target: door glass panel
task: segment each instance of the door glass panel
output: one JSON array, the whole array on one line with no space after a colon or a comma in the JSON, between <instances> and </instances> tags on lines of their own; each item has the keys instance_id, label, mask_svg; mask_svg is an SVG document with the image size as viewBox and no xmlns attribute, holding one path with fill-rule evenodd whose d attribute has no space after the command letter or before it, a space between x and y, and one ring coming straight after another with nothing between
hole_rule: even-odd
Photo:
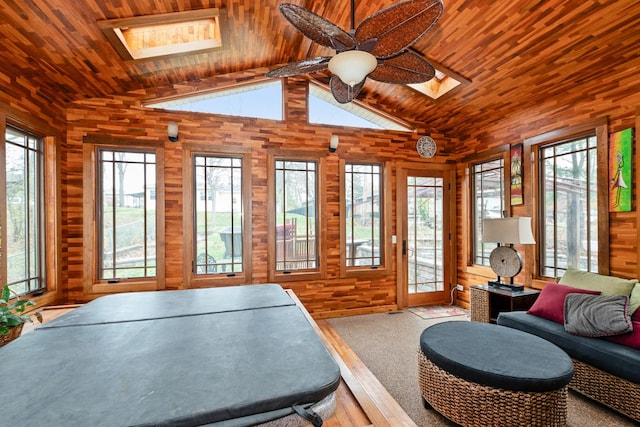
<instances>
[{"instance_id":1,"label":"door glass panel","mask_svg":"<svg viewBox=\"0 0 640 427\"><path fill-rule=\"evenodd\" d=\"M440 292L444 291L444 245L443 232L444 228L443 215L443 193L444 187L443 178L408 176L407 181L407 208L408 216L407 220L408 228L407 253L408 259L408 290L409 294Z\"/></svg>"}]
</instances>

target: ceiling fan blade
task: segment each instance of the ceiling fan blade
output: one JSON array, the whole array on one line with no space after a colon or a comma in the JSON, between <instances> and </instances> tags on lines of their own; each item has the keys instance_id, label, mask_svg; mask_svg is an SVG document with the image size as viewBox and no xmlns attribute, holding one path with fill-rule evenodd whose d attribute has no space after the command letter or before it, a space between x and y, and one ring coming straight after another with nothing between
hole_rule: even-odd
<instances>
[{"instance_id":1,"label":"ceiling fan blade","mask_svg":"<svg viewBox=\"0 0 640 427\"><path fill-rule=\"evenodd\" d=\"M357 46L354 37L336 25L322 17L300 6L283 2L279 7L281 14L297 29L304 35L313 41L321 45L332 48L340 52L346 50L352 50Z\"/></svg>"},{"instance_id":2,"label":"ceiling fan blade","mask_svg":"<svg viewBox=\"0 0 640 427\"><path fill-rule=\"evenodd\" d=\"M435 75L435 69L426 59L412 52L409 51L395 57L383 60L378 66L368 77L380 82L400 84L417 83L425 82L432 79Z\"/></svg>"},{"instance_id":3,"label":"ceiling fan blade","mask_svg":"<svg viewBox=\"0 0 640 427\"><path fill-rule=\"evenodd\" d=\"M317 58L307 59L302 61L291 63L279 68L277 68L266 73L266 77L271 78L278 78L287 77L316 72L327 69L331 57L315 57Z\"/></svg>"},{"instance_id":4,"label":"ceiling fan blade","mask_svg":"<svg viewBox=\"0 0 640 427\"><path fill-rule=\"evenodd\" d=\"M330 78L330 85L331 91L334 97L338 102L343 104L350 102L358 96L360 92L364 85L366 78L361 82L357 84L352 87L342 82L338 76L335 75Z\"/></svg>"},{"instance_id":5,"label":"ceiling fan blade","mask_svg":"<svg viewBox=\"0 0 640 427\"><path fill-rule=\"evenodd\" d=\"M377 43L370 53L380 59L388 58L395 55L411 46L431 28L440 17L444 8L442 0L407 0L384 9L376 13L362 22L356 30L355 37L359 45L370 39L377 39Z\"/></svg>"}]
</instances>

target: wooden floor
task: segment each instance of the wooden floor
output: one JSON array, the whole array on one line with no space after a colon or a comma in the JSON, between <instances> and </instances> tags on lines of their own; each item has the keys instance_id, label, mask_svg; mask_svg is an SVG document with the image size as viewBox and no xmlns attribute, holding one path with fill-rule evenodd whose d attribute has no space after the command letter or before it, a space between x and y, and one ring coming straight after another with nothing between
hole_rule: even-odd
<instances>
[{"instance_id":1,"label":"wooden floor","mask_svg":"<svg viewBox=\"0 0 640 427\"><path fill-rule=\"evenodd\" d=\"M352 350L337 333L325 319L316 321L309 315L293 293L289 292L293 299L302 307L303 311L329 351L340 367L342 380L336 392L337 407L333 416L325 421L323 425L327 427L368 426L382 427L387 426L416 426L416 425ZM43 317L44 324L77 307L71 306L44 307L40 311ZM35 323L26 323L23 329L23 334L31 332L39 324Z\"/></svg>"}]
</instances>

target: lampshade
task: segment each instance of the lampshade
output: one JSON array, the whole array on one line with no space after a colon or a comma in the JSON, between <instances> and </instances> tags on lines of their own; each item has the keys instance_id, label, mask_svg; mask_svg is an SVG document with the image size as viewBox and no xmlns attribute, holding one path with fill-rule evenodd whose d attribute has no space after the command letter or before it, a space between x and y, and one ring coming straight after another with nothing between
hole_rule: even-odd
<instances>
[{"instance_id":1,"label":"lampshade","mask_svg":"<svg viewBox=\"0 0 640 427\"><path fill-rule=\"evenodd\" d=\"M334 152L336 151L339 144L339 139L338 135L334 134L330 136L329 151L333 153Z\"/></svg>"},{"instance_id":2,"label":"lampshade","mask_svg":"<svg viewBox=\"0 0 640 427\"><path fill-rule=\"evenodd\" d=\"M168 123L167 129L168 137L169 141L173 142L177 142L179 137L178 135L179 131L178 128L178 124L175 122L171 121L169 122Z\"/></svg>"},{"instance_id":3,"label":"lampshade","mask_svg":"<svg viewBox=\"0 0 640 427\"><path fill-rule=\"evenodd\" d=\"M377 59L368 52L356 50L350 50L338 54L331 58L329 62L328 67L332 74L337 75L343 83L353 86L363 81L369 73L370 73L377 67Z\"/></svg>"},{"instance_id":4,"label":"lampshade","mask_svg":"<svg viewBox=\"0 0 640 427\"><path fill-rule=\"evenodd\" d=\"M535 240L532 234L531 221L531 217L510 217L506 218L499 218L483 219L483 223L482 243L488 243L519 244L535 244Z\"/></svg>"}]
</instances>

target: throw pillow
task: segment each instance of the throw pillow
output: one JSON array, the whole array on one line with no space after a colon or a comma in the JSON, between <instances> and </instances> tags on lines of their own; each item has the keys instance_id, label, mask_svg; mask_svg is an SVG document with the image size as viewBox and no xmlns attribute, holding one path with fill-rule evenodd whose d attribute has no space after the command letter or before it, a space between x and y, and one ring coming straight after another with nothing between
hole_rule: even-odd
<instances>
[{"instance_id":1,"label":"throw pillow","mask_svg":"<svg viewBox=\"0 0 640 427\"><path fill-rule=\"evenodd\" d=\"M609 296L599 295L569 294L565 297L564 312L564 325L567 332L574 335L593 337L600 337L624 334L633 331L633 326L628 312L629 300L628 296L620 295Z\"/></svg>"},{"instance_id":2,"label":"throw pillow","mask_svg":"<svg viewBox=\"0 0 640 427\"><path fill-rule=\"evenodd\" d=\"M632 321L633 327L633 332L625 334L606 337L604 338L607 340L623 345L637 349L640 349L640 322Z\"/></svg>"},{"instance_id":3,"label":"throw pillow","mask_svg":"<svg viewBox=\"0 0 640 427\"><path fill-rule=\"evenodd\" d=\"M587 272L576 269L572 267L568 267L566 271L558 283L576 287L578 288L591 290L600 291L602 295L631 295L632 290L637 281L636 279L623 279L611 276L602 275L595 273Z\"/></svg>"},{"instance_id":4,"label":"throw pillow","mask_svg":"<svg viewBox=\"0 0 640 427\"><path fill-rule=\"evenodd\" d=\"M554 283L548 283L542 290L535 302L527 313L553 321L557 323L564 324L564 301L566 296L571 293L576 293L596 295L601 293L597 291L591 291Z\"/></svg>"}]
</instances>

